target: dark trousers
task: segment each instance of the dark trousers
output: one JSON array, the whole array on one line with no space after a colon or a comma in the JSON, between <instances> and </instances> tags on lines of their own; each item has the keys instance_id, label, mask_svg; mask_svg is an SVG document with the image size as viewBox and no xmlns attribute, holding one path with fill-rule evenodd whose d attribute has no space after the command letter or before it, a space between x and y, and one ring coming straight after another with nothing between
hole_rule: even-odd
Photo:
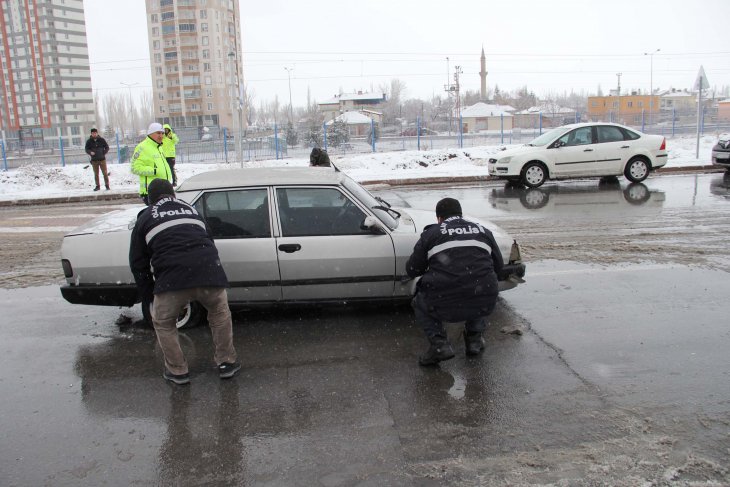
<instances>
[{"instance_id":1,"label":"dark trousers","mask_svg":"<svg viewBox=\"0 0 730 487\"><path fill-rule=\"evenodd\" d=\"M175 157L167 157L166 160L169 166L172 173L173 181L172 180L173 185L177 185L177 178L175 170L175 161L176 163Z\"/></svg>"},{"instance_id":2,"label":"dark trousers","mask_svg":"<svg viewBox=\"0 0 730 487\"><path fill-rule=\"evenodd\" d=\"M416 322L424 331L430 343L447 341L447 334L443 324L445 322L449 323L464 322L466 333L482 333L486 327L486 317L493 311L497 296L485 297L484 307L477 309L467 307L445 311L436 309L429 305L424 293L418 292L412 301Z\"/></svg>"},{"instance_id":3,"label":"dark trousers","mask_svg":"<svg viewBox=\"0 0 730 487\"><path fill-rule=\"evenodd\" d=\"M100 184L99 171L101 170L105 184L105 188L109 189L109 180L106 161L104 160L92 160L91 165L93 169L95 180L96 187L99 188Z\"/></svg>"}]
</instances>

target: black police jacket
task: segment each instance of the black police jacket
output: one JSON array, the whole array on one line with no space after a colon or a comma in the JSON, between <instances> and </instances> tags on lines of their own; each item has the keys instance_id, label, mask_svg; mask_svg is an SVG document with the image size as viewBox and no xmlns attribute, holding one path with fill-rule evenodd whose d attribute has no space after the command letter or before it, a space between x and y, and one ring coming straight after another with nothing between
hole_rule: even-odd
<instances>
[{"instance_id":1,"label":"black police jacket","mask_svg":"<svg viewBox=\"0 0 730 487\"><path fill-rule=\"evenodd\" d=\"M443 223L426 226L406 265L406 271L410 277L422 276L418 286L418 293L424 293L429 306L445 311L472 309L478 314L478 310L485 307L486 298L495 299L498 293L498 274L504 265L502 255L492 233L481 225L464 219L458 216L448 217Z\"/></svg>"},{"instance_id":2,"label":"black police jacket","mask_svg":"<svg viewBox=\"0 0 730 487\"><path fill-rule=\"evenodd\" d=\"M199 287L228 287L228 281L221 264L217 250L204 221L193 207L184 202L171 197L166 197L139 213L131 237L129 262L141 296Z\"/></svg>"}]
</instances>

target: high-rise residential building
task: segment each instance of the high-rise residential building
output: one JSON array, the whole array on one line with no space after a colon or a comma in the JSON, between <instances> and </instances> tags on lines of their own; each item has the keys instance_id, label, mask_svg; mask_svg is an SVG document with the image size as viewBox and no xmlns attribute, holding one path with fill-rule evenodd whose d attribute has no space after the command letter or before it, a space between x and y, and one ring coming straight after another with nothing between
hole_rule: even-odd
<instances>
[{"instance_id":1,"label":"high-rise residential building","mask_svg":"<svg viewBox=\"0 0 730 487\"><path fill-rule=\"evenodd\" d=\"M226 128L230 131L239 128L244 118L238 100L243 81L242 72L240 17L238 0L146 0L149 45L153 85L154 113L157 120L170 124L177 130L183 128Z\"/></svg>"},{"instance_id":2,"label":"high-rise residential building","mask_svg":"<svg viewBox=\"0 0 730 487\"><path fill-rule=\"evenodd\" d=\"M95 114L91 82L83 4L83 0L1 0L0 5L0 61L1 65L0 94L0 133L9 145L19 144L24 148L53 144L57 145L60 137L66 145L82 145L95 121Z\"/></svg>"}]
</instances>

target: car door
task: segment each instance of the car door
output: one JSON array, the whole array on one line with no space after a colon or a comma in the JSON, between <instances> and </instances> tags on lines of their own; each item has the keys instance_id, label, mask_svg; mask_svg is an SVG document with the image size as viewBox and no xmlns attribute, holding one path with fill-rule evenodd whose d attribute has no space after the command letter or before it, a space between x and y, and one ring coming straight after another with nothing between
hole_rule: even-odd
<instances>
[{"instance_id":1,"label":"car door","mask_svg":"<svg viewBox=\"0 0 730 487\"><path fill-rule=\"evenodd\" d=\"M554 168L551 175L556 178L563 177L569 177L591 175L595 170L596 157L595 144L593 144L593 132L591 126L577 128L568 132L559 138L551 147L549 151L552 156Z\"/></svg>"},{"instance_id":2,"label":"car door","mask_svg":"<svg viewBox=\"0 0 730 487\"><path fill-rule=\"evenodd\" d=\"M623 131L618 127L610 125L600 125L596 127L597 133L597 142L596 146L598 157L597 170L596 175L621 175L626 164L633 153L632 147L635 141L627 139Z\"/></svg>"},{"instance_id":3,"label":"car door","mask_svg":"<svg viewBox=\"0 0 730 487\"><path fill-rule=\"evenodd\" d=\"M269 188L264 187L205 192L195 203L195 207L206 221L219 253L220 258L230 284L229 301L241 303L252 302L275 302L281 300L281 289L276 242L272 234Z\"/></svg>"},{"instance_id":4,"label":"car door","mask_svg":"<svg viewBox=\"0 0 730 487\"><path fill-rule=\"evenodd\" d=\"M391 237L387 234L374 234L360 227L367 214L354 198L337 187L278 187L276 193L280 233L276 247L278 253L283 299L287 301L335 300L391 297L394 291L395 271L395 254Z\"/></svg>"}]
</instances>

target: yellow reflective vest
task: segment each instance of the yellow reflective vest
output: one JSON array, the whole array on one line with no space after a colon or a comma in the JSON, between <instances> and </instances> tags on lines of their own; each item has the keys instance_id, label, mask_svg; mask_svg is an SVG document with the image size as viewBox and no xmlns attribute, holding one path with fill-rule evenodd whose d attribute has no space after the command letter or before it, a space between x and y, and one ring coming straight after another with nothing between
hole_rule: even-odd
<instances>
[{"instance_id":1,"label":"yellow reflective vest","mask_svg":"<svg viewBox=\"0 0 730 487\"><path fill-rule=\"evenodd\" d=\"M158 178L163 178L172 183L172 174L169 166L162 151L162 144L159 144L148 135L142 142L137 145L133 154L131 161L131 172L140 177L140 187L139 192L141 196L148 195L147 189L150 182Z\"/></svg>"},{"instance_id":2,"label":"yellow reflective vest","mask_svg":"<svg viewBox=\"0 0 730 487\"><path fill-rule=\"evenodd\" d=\"M165 124L164 127L170 130L169 135L164 135L162 141L162 151L166 158L172 158L176 157L176 145L179 141L179 138L176 133L173 132L169 124Z\"/></svg>"}]
</instances>

